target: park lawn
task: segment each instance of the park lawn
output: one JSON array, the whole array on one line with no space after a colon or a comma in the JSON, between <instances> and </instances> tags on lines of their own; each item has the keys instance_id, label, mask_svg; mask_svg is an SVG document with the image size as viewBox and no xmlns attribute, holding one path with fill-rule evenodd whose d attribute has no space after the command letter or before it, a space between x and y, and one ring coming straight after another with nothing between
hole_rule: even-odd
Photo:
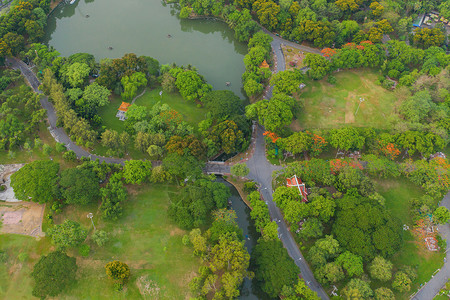
<instances>
[{"instance_id":1,"label":"park lawn","mask_svg":"<svg viewBox=\"0 0 450 300\"><path fill-rule=\"evenodd\" d=\"M391 259L395 266L408 265L415 267L417 271L418 277L413 283L411 291L403 294L396 292L396 298L406 298L418 289L421 284L429 280L436 270L440 268L443 264L444 253L440 251L438 252L431 252L426 249L424 244L413 236L410 231L406 231L403 237L404 241L400 249ZM401 220L402 224L406 224L413 229L413 221L409 213L409 199L421 197L424 193L421 189L406 179L402 178L395 181L391 180L376 180L377 191L386 199L386 208L390 211L392 215L397 217Z\"/></svg>"},{"instance_id":2,"label":"park lawn","mask_svg":"<svg viewBox=\"0 0 450 300\"><path fill-rule=\"evenodd\" d=\"M6 252L8 256L6 262L0 262L0 299L37 299L31 295L33 283L31 275L32 268L42 254L46 254L50 244L47 239L36 240L35 238L23 235L7 234L0 234L0 250ZM21 262L18 258L19 253L27 253L29 257L25 261Z\"/></svg>"},{"instance_id":3,"label":"park lawn","mask_svg":"<svg viewBox=\"0 0 450 300\"><path fill-rule=\"evenodd\" d=\"M375 83L378 75L376 71L369 69L358 69L354 70L348 70L332 74L337 78L337 83L334 85L329 84L325 79L318 81L308 81L300 96L304 104L299 113L296 120L291 124L291 128L297 131L303 129L313 129L320 128L327 129L341 127L348 125L364 127L386 128L390 124L386 120L394 113L394 109L398 101L403 99L408 95L402 90L388 91ZM355 114L361 97L365 99L361 104L356 117Z\"/></svg>"},{"instance_id":4,"label":"park lawn","mask_svg":"<svg viewBox=\"0 0 450 300\"><path fill-rule=\"evenodd\" d=\"M114 130L120 133L124 131L125 129L124 122L119 120L116 116L118 109L121 105L122 101L121 97L117 95L112 95L110 98L110 103L100 108L98 112L99 116L103 119L103 124L106 128L107 129Z\"/></svg>"},{"instance_id":5,"label":"park lawn","mask_svg":"<svg viewBox=\"0 0 450 300\"><path fill-rule=\"evenodd\" d=\"M205 118L206 110L202 108L197 107L197 104L193 102L189 102L183 99L179 93L169 93L163 92L162 96L159 96L160 88L151 90L147 87L147 91L142 96L137 98L134 104L151 108L158 102L165 103L183 115L184 120L195 127L197 127L197 124ZM124 122L119 120L116 116L117 111L122 102L121 96L113 95L110 99L110 103L99 110L99 114L103 121L104 126L108 129L112 129L118 131L119 133L125 130Z\"/></svg>"},{"instance_id":6,"label":"park lawn","mask_svg":"<svg viewBox=\"0 0 450 300\"><path fill-rule=\"evenodd\" d=\"M89 257L85 258L79 257L77 250L71 250L71 254L76 256L81 276L76 287L70 290L66 295L62 295L61 299L138 299L142 298L135 281L141 277L145 277L151 280L153 286L161 289L159 296L153 294L147 299L184 299L188 293L188 283L198 269L199 260L192 255L192 249L183 245L181 239L186 232L176 227L167 216L167 210L169 203L169 194L178 191L174 185L157 185L129 186L129 199L124 205L124 213L118 221L112 222L104 222L98 216L97 205L92 204L86 207L69 207L54 219L57 224L66 218L78 221L92 233L92 226L86 216L89 211L95 213L94 222L98 229L104 230L111 234L111 240L105 247L99 248L90 241L91 253ZM111 260L120 260L126 262L130 267L132 274L126 288L121 292L115 292L113 288L113 282L105 275L104 265Z\"/></svg>"},{"instance_id":7,"label":"park lawn","mask_svg":"<svg viewBox=\"0 0 450 300\"><path fill-rule=\"evenodd\" d=\"M160 102L163 104L168 104L170 107L183 115L185 121L192 125L196 128L199 122L205 119L206 109L197 107L196 103L187 101L183 99L179 93L171 93L163 92L161 96L159 94L161 90L160 87L152 90L148 89L146 93L135 101L135 104L145 106L149 108L153 107L156 103Z\"/></svg>"}]
</instances>

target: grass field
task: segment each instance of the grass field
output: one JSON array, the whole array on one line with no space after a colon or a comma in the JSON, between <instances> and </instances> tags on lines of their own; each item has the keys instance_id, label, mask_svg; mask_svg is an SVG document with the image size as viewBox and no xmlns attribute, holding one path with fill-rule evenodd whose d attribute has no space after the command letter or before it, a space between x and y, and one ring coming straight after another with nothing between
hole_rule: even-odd
<instances>
[{"instance_id":1,"label":"grass field","mask_svg":"<svg viewBox=\"0 0 450 300\"><path fill-rule=\"evenodd\" d=\"M138 187L129 187L130 196L128 201L124 204L124 214L117 222L104 222L98 218L97 205L92 205L85 207L67 207L59 216L55 217L56 224L67 218L78 221L92 233L93 229L90 220L86 218L87 212L93 212L95 216L94 221L97 228L109 232L111 239L102 249L93 244L89 239L87 243L91 245L91 252L89 257L85 258L79 256L77 250L73 249L68 252L71 256L76 256L77 260L79 277L75 286L61 295L58 299L185 299L188 292L187 284L197 271L199 264L198 258L193 257L191 248L183 246L181 240L185 232L176 227L168 218L166 213L169 202L169 194L175 192L177 188L171 185L146 185ZM32 238L13 235L0 235L0 249L8 249L8 253L16 254L22 251L28 253L30 257L28 262L18 264L16 258L5 265L0 265L0 299L31 299L32 282L29 275L33 265L38 260L40 255L48 253L51 246L47 238L37 241ZM128 283L123 291L119 292L114 291L112 281L105 274L104 265L111 260L120 260L125 262L130 266L131 276ZM153 288L154 293L143 298L136 283L140 278L144 278Z\"/></svg>"},{"instance_id":2,"label":"grass field","mask_svg":"<svg viewBox=\"0 0 450 300\"><path fill-rule=\"evenodd\" d=\"M149 88L144 95L136 99L135 104L138 105L150 108L158 102L165 103L183 115L185 121L196 127L199 122L205 118L206 110L202 108L197 107L196 103L186 101L177 93L168 93L164 92L161 97L159 94L160 88L150 90ZM117 111L122 101L121 96L112 96L110 104L100 109L99 114L102 118L104 122L104 126L109 129L113 129L121 133L125 129L124 122L120 121L116 116Z\"/></svg>"},{"instance_id":3,"label":"grass field","mask_svg":"<svg viewBox=\"0 0 450 300\"><path fill-rule=\"evenodd\" d=\"M338 82L334 85L327 83L325 79L318 81L309 81L300 96L304 102L304 106L294 122L291 126L293 130L320 128L326 129L345 126L345 125L384 128L390 124L386 121L394 111L396 104L408 95L403 90L389 91L375 84L378 76L376 72L369 69L359 69L357 70L348 70L333 74ZM356 117L355 115L359 102L360 97L366 99L361 104Z\"/></svg>"},{"instance_id":4,"label":"grass field","mask_svg":"<svg viewBox=\"0 0 450 300\"><path fill-rule=\"evenodd\" d=\"M411 291L404 294L396 294L397 298L404 299L418 289L419 285L429 280L434 272L443 265L444 252L431 252L426 249L424 245L413 236L410 231L406 231L403 238L404 240L402 247L394 256L391 260L394 264L399 266L404 265L409 265L415 267L417 271L418 277L413 283ZM423 192L416 186L405 179L399 179L395 181L389 180L377 180L377 190L386 198L386 208L390 211L392 215L397 217L401 220L402 224L407 224L411 229L414 225L409 213L409 199L422 196Z\"/></svg>"}]
</instances>

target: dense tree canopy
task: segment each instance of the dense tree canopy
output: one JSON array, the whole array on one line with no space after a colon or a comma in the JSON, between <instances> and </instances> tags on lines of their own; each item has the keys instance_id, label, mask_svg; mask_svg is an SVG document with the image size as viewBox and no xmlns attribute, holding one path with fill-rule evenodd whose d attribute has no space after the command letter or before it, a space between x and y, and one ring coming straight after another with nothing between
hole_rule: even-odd
<instances>
[{"instance_id":1,"label":"dense tree canopy","mask_svg":"<svg viewBox=\"0 0 450 300\"><path fill-rule=\"evenodd\" d=\"M229 189L222 183L208 181L210 180L200 179L191 184L190 184L183 188L179 195L174 196L169 207L168 214L181 228L190 229L205 225L210 217L211 211L215 208L225 208L227 204L227 200L230 195Z\"/></svg>"},{"instance_id":2,"label":"dense tree canopy","mask_svg":"<svg viewBox=\"0 0 450 300\"><path fill-rule=\"evenodd\" d=\"M379 253L384 256L390 256L394 254L400 246L401 238L401 227L398 220L392 216L381 206L373 201L358 197L347 195L338 201L338 209L333 227L333 231L342 247L361 257L366 261L372 259L375 255Z\"/></svg>"},{"instance_id":3,"label":"dense tree canopy","mask_svg":"<svg viewBox=\"0 0 450 300\"><path fill-rule=\"evenodd\" d=\"M281 293L283 286L287 285L290 286L295 284L298 279L299 268L295 264L288 254L287 251L279 240L263 241L260 240L253 250L252 255L252 264L255 275L254 279L258 285L260 285L263 291L273 298L278 297Z\"/></svg>"},{"instance_id":4,"label":"dense tree canopy","mask_svg":"<svg viewBox=\"0 0 450 300\"><path fill-rule=\"evenodd\" d=\"M58 175L59 169L59 164L56 162L48 160L50 161L35 161L27 164L11 176L11 186L13 187L16 197L21 200L26 201L30 200L35 202L44 203L51 201L56 195L56 189L59 177Z\"/></svg>"},{"instance_id":5,"label":"dense tree canopy","mask_svg":"<svg viewBox=\"0 0 450 300\"><path fill-rule=\"evenodd\" d=\"M72 168L64 170L61 174L61 178L60 183L62 196L65 198L68 204L82 204L84 205L92 202L98 199L100 195L99 179L96 175L91 169Z\"/></svg>"},{"instance_id":6,"label":"dense tree canopy","mask_svg":"<svg viewBox=\"0 0 450 300\"><path fill-rule=\"evenodd\" d=\"M75 281L77 268L76 259L68 256L64 253L59 251L49 253L47 256L42 256L38 262L34 266L31 275L35 281L32 293L34 297L44 298L48 296L53 297L58 295L66 288L72 285Z\"/></svg>"}]
</instances>

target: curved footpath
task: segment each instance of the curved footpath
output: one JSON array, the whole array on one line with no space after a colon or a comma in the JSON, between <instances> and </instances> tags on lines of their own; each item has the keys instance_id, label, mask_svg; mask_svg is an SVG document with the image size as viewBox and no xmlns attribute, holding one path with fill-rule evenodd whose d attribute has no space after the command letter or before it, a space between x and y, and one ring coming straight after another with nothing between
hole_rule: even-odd
<instances>
[{"instance_id":1,"label":"curved footpath","mask_svg":"<svg viewBox=\"0 0 450 300\"><path fill-rule=\"evenodd\" d=\"M66 133L63 128L56 126L57 117L53 106L48 100L48 96L41 96L40 101L41 105L47 112L47 116L49 124L50 125L49 130L52 135L57 142L62 143L70 150L73 150L78 158L85 157L89 157L93 160L99 159L100 162L123 164L125 160L114 158L109 158L101 156L91 154L75 143L71 141L70 137ZM25 63L18 59L13 57L7 57L5 61L6 65L11 67L11 68L20 70L23 75L28 81L33 90L39 94L43 94L38 88L40 83L36 76L28 67Z\"/></svg>"},{"instance_id":2,"label":"curved footpath","mask_svg":"<svg viewBox=\"0 0 450 300\"><path fill-rule=\"evenodd\" d=\"M437 274L436 274L413 296L412 300L426 300L433 299L434 297L446 283L450 276L450 223L438 226L441 237L446 240L446 256L444 259L444 264ZM450 209L450 191L444 198L441 202L440 206L443 206Z\"/></svg>"},{"instance_id":3,"label":"curved footpath","mask_svg":"<svg viewBox=\"0 0 450 300\"><path fill-rule=\"evenodd\" d=\"M284 39L270 32L262 26L262 31L269 35L274 39L271 44L275 57L275 64L274 68L273 73L277 73L277 72L286 70L286 65L283 53L281 47L282 44L307 52L322 55L321 51L317 49L310 47L298 44ZM270 86L267 92L264 97L266 99L270 99L272 96L273 86Z\"/></svg>"}]
</instances>

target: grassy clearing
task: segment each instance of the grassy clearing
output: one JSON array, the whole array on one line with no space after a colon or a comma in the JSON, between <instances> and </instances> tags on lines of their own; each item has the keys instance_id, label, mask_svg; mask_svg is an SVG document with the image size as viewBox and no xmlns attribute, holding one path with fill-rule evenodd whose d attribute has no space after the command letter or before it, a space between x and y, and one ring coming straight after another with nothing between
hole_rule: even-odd
<instances>
[{"instance_id":1,"label":"grassy clearing","mask_svg":"<svg viewBox=\"0 0 450 300\"><path fill-rule=\"evenodd\" d=\"M337 80L336 85L331 85L324 80L316 81L309 81L300 96L304 102L304 106L294 122L291 126L294 130L305 129L322 128L326 129L345 126L350 124L353 126L385 128L389 125L387 121L388 117L392 114L398 101L403 99L408 95L402 90L389 91L375 84L378 75L375 71L368 69L358 69L345 71L334 74ZM359 103L360 96L366 100L361 105L355 118L355 114Z\"/></svg>"},{"instance_id":2,"label":"grassy clearing","mask_svg":"<svg viewBox=\"0 0 450 300\"><path fill-rule=\"evenodd\" d=\"M183 115L185 121L196 127L199 122L205 118L206 110L202 108L197 107L196 103L186 101L177 93L168 93L164 92L161 97L159 94L160 88L154 89L147 89L146 93L135 101L136 105L144 106L150 108L158 102L165 103ZM104 124L106 128L115 130L121 132L125 130L124 122L120 121L116 116L117 111L122 101L121 96L113 95L109 104L99 110L99 114L103 120Z\"/></svg>"},{"instance_id":3,"label":"grassy clearing","mask_svg":"<svg viewBox=\"0 0 450 300\"><path fill-rule=\"evenodd\" d=\"M55 216L55 223L59 223L68 218L79 222L92 233L93 229L90 221L86 216L88 212L93 212L95 216L94 221L97 228L108 232L111 239L105 247L101 248L93 244L89 237L87 242L91 247L90 256L86 258L79 256L77 249L71 249L68 254L76 257L79 270L79 278L75 286L61 295L59 299L143 299L136 282L139 278L144 277L151 283L155 291L160 288L159 294L148 295L146 299L184 299L188 293L188 283L198 269L199 263L198 259L193 257L191 249L183 245L181 240L185 232L176 227L169 219L166 213L169 203L169 194L177 191L177 187L170 185L129 186L130 198L124 205L124 214L117 222L104 222L98 217L97 204L93 204L83 207L67 206L60 215ZM15 235L0 235L0 249L7 249L14 259L9 265L0 265L0 299L31 299L32 282L30 275L33 266L42 254L46 254L50 251L51 245L48 238L37 241L33 238ZM120 260L126 262L130 267L132 275L125 289L120 292L114 291L113 282L106 276L104 268L105 264L112 260ZM21 252L28 253L30 257L29 262L17 264L17 255ZM10 268L15 268L13 274Z\"/></svg>"},{"instance_id":4,"label":"grassy clearing","mask_svg":"<svg viewBox=\"0 0 450 300\"><path fill-rule=\"evenodd\" d=\"M38 241L34 238L27 236L8 234L0 234L0 250L6 252L9 258L4 262L0 263L0 299L38 299L31 296L32 286L32 279L30 275L33 266L38 260L41 254L47 250L50 246L48 240L44 239ZM29 257L23 262L18 259L19 253L27 253Z\"/></svg>"},{"instance_id":5,"label":"grassy clearing","mask_svg":"<svg viewBox=\"0 0 450 300\"><path fill-rule=\"evenodd\" d=\"M161 88L157 88L149 91L149 88L146 93L141 97L136 100L135 104L145 106L150 108L157 103L160 102L164 104L168 104L171 108L182 114L185 120L190 124L196 127L199 122L205 119L206 109L197 107L196 103L187 101L182 98L180 94L176 93L169 93L163 92L162 96L159 95Z\"/></svg>"},{"instance_id":6,"label":"grassy clearing","mask_svg":"<svg viewBox=\"0 0 450 300\"><path fill-rule=\"evenodd\" d=\"M397 293L396 297L400 299L408 298L410 294L414 292L419 288L420 284L424 283L429 280L434 272L443 265L444 252L431 252L426 249L424 244L413 236L410 231L406 231L403 238L404 240L402 247L391 259L395 266L408 265L415 267L417 271L418 277L413 283L411 292L403 294ZM400 179L395 181L389 180L377 180L377 191L386 198L386 208L390 210L392 214L400 219L402 224L406 224L412 228L414 224L412 219L409 214L409 200L423 195L423 191L418 187L404 179Z\"/></svg>"}]
</instances>

